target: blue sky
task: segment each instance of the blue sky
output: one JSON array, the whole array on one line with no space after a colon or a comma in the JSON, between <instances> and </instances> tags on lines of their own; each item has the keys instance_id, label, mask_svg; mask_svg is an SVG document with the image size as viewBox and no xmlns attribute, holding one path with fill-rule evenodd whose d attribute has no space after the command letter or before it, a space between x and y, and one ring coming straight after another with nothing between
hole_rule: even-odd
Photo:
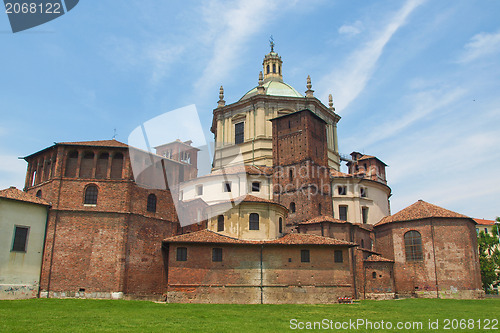
<instances>
[{"instance_id":1,"label":"blue sky","mask_svg":"<svg viewBox=\"0 0 500 333\"><path fill-rule=\"evenodd\" d=\"M126 142L133 129L148 120L171 110L195 103L206 130L210 127L212 110L216 107L220 85L224 85L226 103L236 102L246 91L256 86L263 56L269 51L268 36L273 35L278 53L282 56L284 80L303 93L306 89L306 76L311 75L315 95L326 104L328 93L333 94L337 111L342 117L338 127L341 153L357 151L376 156L388 164L387 174L392 191L391 208L395 212L421 199L473 217L493 219L500 214L500 177L497 173L500 159L500 20L500 1L333 1L329 0L297 1L149 1L105 1L81 1L71 12L42 26L12 35L6 14L0 15L1 63L0 88L0 187L23 187L26 164L17 159L49 146L54 142L111 139L116 127L118 140Z\"/></svg>"}]
</instances>

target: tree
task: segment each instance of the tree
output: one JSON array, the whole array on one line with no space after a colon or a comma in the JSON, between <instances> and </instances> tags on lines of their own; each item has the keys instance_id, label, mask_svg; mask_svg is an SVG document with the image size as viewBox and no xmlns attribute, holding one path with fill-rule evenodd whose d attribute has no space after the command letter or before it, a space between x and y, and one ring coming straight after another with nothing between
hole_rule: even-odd
<instances>
[{"instance_id":1,"label":"tree","mask_svg":"<svg viewBox=\"0 0 500 333\"><path fill-rule=\"evenodd\" d=\"M488 233L481 231L478 236L479 256L481 275L483 288L487 294L491 292L491 286L500 279L500 274L498 271L500 267L500 257L499 234L499 224L496 224L493 230L493 236ZM497 217L497 221L500 222L500 217Z\"/></svg>"}]
</instances>

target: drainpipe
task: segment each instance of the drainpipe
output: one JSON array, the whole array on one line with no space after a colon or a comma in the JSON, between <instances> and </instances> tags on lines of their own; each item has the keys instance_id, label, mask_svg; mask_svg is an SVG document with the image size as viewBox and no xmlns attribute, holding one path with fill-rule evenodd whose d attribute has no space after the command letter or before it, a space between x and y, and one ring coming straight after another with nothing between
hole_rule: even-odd
<instances>
[{"instance_id":1,"label":"drainpipe","mask_svg":"<svg viewBox=\"0 0 500 333\"><path fill-rule=\"evenodd\" d=\"M434 231L434 222L432 218L431 219L431 235L432 239L433 255L434 262L435 276L436 294L436 298L439 298L439 289L437 273L437 269L436 256L435 250Z\"/></svg>"},{"instance_id":2,"label":"drainpipe","mask_svg":"<svg viewBox=\"0 0 500 333\"><path fill-rule=\"evenodd\" d=\"M356 282L356 267L355 252L355 248L353 247L351 247L351 257L352 267L353 281L354 295L357 300L358 297ZM350 228L350 241L353 242L354 242L353 226L351 223Z\"/></svg>"},{"instance_id":3,"label":"drainpipe","mask_svg":"<svg viewBox=\"0 0 500 333\"><path fill-rule=\"evenodd\" d=\"M260 303L263 304L263 245L261 245L260 254Z\"/></svg>"}]
</instances>

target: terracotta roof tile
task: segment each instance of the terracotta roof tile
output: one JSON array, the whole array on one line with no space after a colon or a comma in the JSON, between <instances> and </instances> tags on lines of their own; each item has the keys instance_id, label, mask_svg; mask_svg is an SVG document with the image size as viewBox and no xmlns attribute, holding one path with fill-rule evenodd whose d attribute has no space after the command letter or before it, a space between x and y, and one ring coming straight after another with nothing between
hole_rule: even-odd
<instances>
[{"instance_id":1,"label":"terracotta roof tile","mask_svg":"<svg viewBox=\"0 0 500 333\"><path fill-rule=\"evenodd\" d=\"M308 234L302 234L294 233L285 235L277 239L269 241L247 240L239 239L227 236L206 229L196 232L170 237L165 239L164 242L171 243L203 243L226 244L258 245L263 245L267 244L272 245L332 245L355 246L357 244L332 238L319 236Z\"/></svg>"},{"instance_id":2,"label":"terracotta roof tile","mask_svg":"<svg viewBox=\"0 0 500 333\"><path fill-rule=\"evenodd\" d=\"M116 140L112 139L113 140L104 140L90 141L68 142L60 142L56 144L59 145L68 145L85 146L106 147L121 147L126 148L130 147L126 144Z\"/></svg>"},{"instance_id":3,"label":"terracotta roof tile","mask_svg":"<svg viewBox=\"0 0 500 333\"><path fill-rule=\"evenodd\" d=\"M350 223L350 222L342 220L337 219L330 216L318 216L309 220L298 223L301 224L312 224L324 222L335 223Z\"/></svg>"},{"instance_id":4,"label":"terracotta roof tile","mask_svg":"<svg viewBox=\"0 0 500 333\"><path fill-rule=\"evenodd\" d=\"M238 203L245 202L252 202L263 203L279 205L283 207L288 210L285 206L281 204L271 200L251 195L247 195L245 196L241 196L234 198L231 200L222 201L217 203L217 204L221 204L231 202L240 202Z\"/></svg>"},{"instance_id":5,"label":"terracotta roof tile","mask_svg":"<svg viewBox=\"0 0 500 333\"><path fill-rule=\"evenodd\" d=\"M393 262L395 261L382 257L383 256L373 254L371 256L364 260L366 262Z\"/></svg>"},{"instance_id":6,"label":"terracotta roof tile","mask_svg":"<svg viewBox=\"0 0 500 333\"><path fill-rule=\"evenodd\" d=\"M377 226L389 223L423 219L430 218L469 218L469 217L440 207L426 202L422 200L420 200L408 207L398 212L393 215L385 217L379 222L374 226Z\"/></svg>"},{"instance_id":7,"label":"terracotta roof tile","mask_svg":"<svg viewBox=\"0 0 500 333\"><path fill-rule=\"evenodd\" d=\"M268 243L274 244L297 245L335 245L356 246L357 244L350 242L333 238L314 235L310 234L296 233L291 233L272 241L264 242L262 243L270 244Z\"/></svg>"},{"instance_id":8,"label":"terracotta roof tile","mask_svg":"<svg viewBox=\"0 0 500 333\"><path fill-rule=\"evenodd\" d=\"M332 177L345 178L350 178L354 175L350 174L349 174L338 171L332 169L330 170L330 174Z\"/></svg>"},{"instance_id":9,"label":"terracotta roof tile","mask_svg":"<svg viewBox=\"0 0 500 333\"><path fill-rule=\"evenodd\" d=\"M33 195L29 194L14 187L13 187L8 188L3 190L0 190L0 198L4 198L26 202L43 205L48 206L50 206L50 203L43 199L37 197Z\"/></svg>"},{"instance_id":10,"label":"terracotta roof tile","mask_svg":"<svg viewBox=\"0 0 500 333\"><path fill-rule=\"evenodd\" d=\"M482 225L494 225L496 221L492 220L479 219L475 218L473 219L477 224Z\"/></svg>"},{"instance_id":11,"label":"terracotta roof tile","mask_svg":"<svg viewBox=\"0 0 500 333\"><path fill-rule=\"evenodd\" d=\"M264 166L242 165L234 165L236 166L231 166L216 170L209 175L213 175L232 174L242 173L246 173L252 175L272 175L273 171L273 168Z\"/></svg>"}]
</instances>

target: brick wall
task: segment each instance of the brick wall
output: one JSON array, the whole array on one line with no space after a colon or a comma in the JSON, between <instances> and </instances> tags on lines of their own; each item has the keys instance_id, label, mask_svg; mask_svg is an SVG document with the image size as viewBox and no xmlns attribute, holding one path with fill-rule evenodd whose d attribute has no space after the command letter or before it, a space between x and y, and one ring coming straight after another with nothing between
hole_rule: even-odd
<instances>
[{"instance_id":1,"label":"brick wall","mask_svg":"<svg viewBox=\"0 0 500 333\"><path fill-rule=\"evenodd\" d=\"M314 246L249 246L241 245L235 246L223 245L171 243L168 250L168 302L197 302L208 303L213 302L238 303L335 303L340 296L353 296L352 279L348 249L344 247ZM212 262L212 247L219 247L223 249L223 262ZM177 247L187 247L187 261L176 261ZM334 263L334 250L341 250L345 253L343 263ZM310 262L301 262L301 249L308 249L310 253ZM261 249L262 251L262 267L261 264Z\"/></svg>"}]
</instances>

